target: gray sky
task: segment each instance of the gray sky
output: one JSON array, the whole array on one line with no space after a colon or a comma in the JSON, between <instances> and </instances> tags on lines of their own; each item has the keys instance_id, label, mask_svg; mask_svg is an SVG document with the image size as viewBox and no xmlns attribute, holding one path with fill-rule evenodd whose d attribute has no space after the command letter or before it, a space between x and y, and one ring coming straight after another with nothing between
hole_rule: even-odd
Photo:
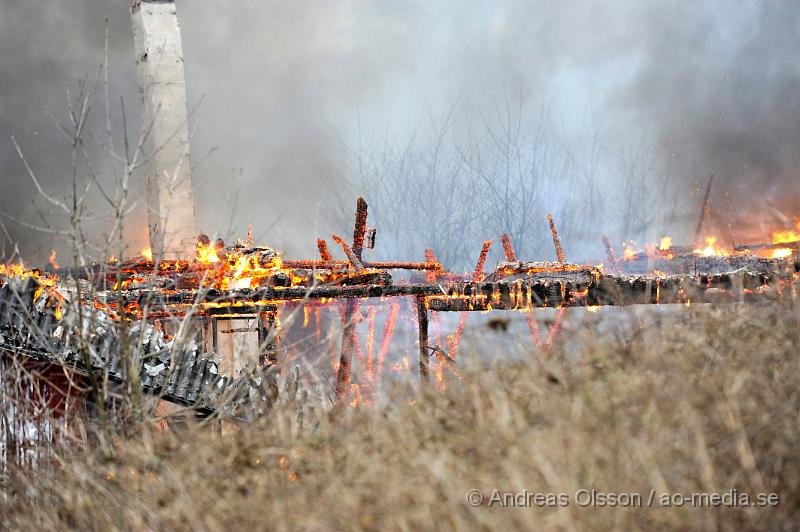
<instances>
[{"instance_id":1,"label":"gray sky","mask_svg":"<svg viewBox=\"0 0 800 532\"><path fill-rule=\"evenodd\" d=\"M782 212L799 213L797 167L800 144L800 4L793 2L664 1L444 1L380 0L372 1L178 0L190 105L200 102L192 146L199 225L207 232L245 231L249 222L265 242L294 255L312 253L314 238L331 230L334 196L350 172L346 156L361 130L383 130L402 137L420 117L445 112L457 98L467 108L486 109L507 90L552 108L564 143L601 123L603 156L611 163L619 152L644 141L658 162L689 190L692 180L717 173L720 194L731 193L735 213L747 214L769 202ZM45 110L64 116L64 81L96 76L103 57L104 19L110 19L111 44L110 71L115 124L119 124L118 100L122 97L134 126L138 111L128 0L0 0L0 50L0 209L8 216L42 224L34 193L9 140L14 133L49 190L62 195L69 193L69 154ZM50 236L36 235L5 218L4 222L27 256L41 257L60 244ZM132 245L145 241L141 213L132 219ZM627 182L608 165L602 177L611 185L624 188ZM100 127L102 113L99 100L91 127ZM98 218L90 229L102 232L104 221Z\"/></svg>"}]
</instances>

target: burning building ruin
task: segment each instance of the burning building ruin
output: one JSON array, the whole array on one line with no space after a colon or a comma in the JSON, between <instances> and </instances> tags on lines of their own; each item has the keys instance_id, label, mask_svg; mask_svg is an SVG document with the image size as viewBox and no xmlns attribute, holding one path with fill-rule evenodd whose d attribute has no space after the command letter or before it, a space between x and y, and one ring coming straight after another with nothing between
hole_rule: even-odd
<instances>
[{"instance_id":1,"label":"burning building ruin","mask_svg":"<svg viewBox=\"0 0 800 532\"><path fill-rule=\"evenodd\" d=\"M332 391L335 401L345 402L351 393L373 394L351 386L353 357L373 361L362 353L355 325L364 307L389 306L381 346L374 362L378 383L402 302L417 328L417 368L422 383L434 373L441 378L456 360L467 312L518 311L526 313L534 344L540 343L534 315L537 309L651 304L659 305L792 299L797 296L799 231L778 230L762 243L722 246L707 229L709 181L693 243L680 247L667 238L642 250L627 244L619 256L608 238L604 239L609 258L603 263L570 263L553 216L547 216L557 260L553 262L521 260L507 234L501 237L505 260L487 273L486 262L492 241L484 242L473 271L462 275L448 271L427 248L424 262L368 261L368 250L374 246L376 229L367 227L367 201L358 198L352 240L330 235L344 259L334 259L326 239L318 239L319 259L289 260L270 247L255 245L251 238L228 245L198 233L190 171L186 97L180 35L173 1L137 0L132 3L136 56L150 166L146 174L151 251L129 260L111 260L83 267L39 270L16 264L0 268L0 351L64 367L90 380L100 378L130 384L158 397L208 413L223 403L231 414L248 417L275 394L270 378L283 368L280 311L289 307L301 310L331 308L340 316L341 343L331 367L336 376ZM457 327L442 345L431 341L429 322L439 312L461 312ZM395 278L397 271L413 272L409 279Z\"/></svg>"},{"instance_id":2,"label":"burning building ruin","mask_svg":"<svg viewBox=\"0 0 800 532\"><path fill-rule=\"evenodd\" d=\"M334 260L325 240L319 239L320 259L288 260L272 249L240 241L234 244L212 243L202 235L196 242L194 258L156 260L149 257L48 272L6 265L0 276L0 339L3 351L62 365L87 376L97 374L123 383L133 378L144 391L209 412L222 396L229 398L231 411L243 416L272 395L263 374L281 368L281 341L278 311L290 305L302 308L337 307L341 318L341 347L333 368L336 374L335 399L343 402L351 391L351 363L360 349L354 325L361 305L393 305L393 301L408 300L418 327L418 366L421 381L429 380L432 365L440 375L456 358L463 321L444 346L431 343L428 327L431 312L521 311L530 315L538 309L652 304L656 305L740 302L796 298L800 262L796 255L800 239L781 243L794 251L791 257L763 258L750 249L711 254L704 250L677 252L678 248L656 250L649 260L660 268L626 274L638 260L623 259L597 264L569 264L562 247L558 262L528 262L517 259L510 238L503 236L505 260L488 273L483 270L491 241L484 243L474 272L460 276L446 270L428 249L425 262L372 262L365 259L363 245L367 231L367 203L359 197L352 243L332 234L347 260ZM400 270L420 272L410 279L394 279L390 272ZM549 218L555 245L561 247L553 217ZM123 338L115 325L125 323ZM120 342L129 342L131 349L120 349Z\"/></svg>"}]
</instances>

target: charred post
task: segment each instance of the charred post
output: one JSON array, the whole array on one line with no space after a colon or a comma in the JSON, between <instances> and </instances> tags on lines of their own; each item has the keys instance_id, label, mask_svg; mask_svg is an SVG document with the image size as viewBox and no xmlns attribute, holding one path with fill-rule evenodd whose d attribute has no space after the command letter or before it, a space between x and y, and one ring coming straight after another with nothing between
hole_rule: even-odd
<instances>
[{"instance_id":1,"label":"charred post","mask_svg":"<svg viewBox=\"0 0 800 532\"><path fill-rule=\"evenodd\" d=\"M501 240L503 247L506 261L511 262L516 262L517 260L516 255L511 242L509 235L505 233L501 236Z\"/></svg>"},{"instance_id":2,"label":"charred post","mask_svg":"<svg viewBox=\"0 0 800 532\"><path fill-rule=\"evenodd\" d=\"M351 369L351 361L354 348L355 338L355 317L358 307L358 301L354 299L350 299L345 302L345 309L343 317L343 329L341 350L339 367L337 374L336 395L338 402L346 399L349 389Z\"/></svg>"},{"instance_id":3,"label":"charred post","mask_svg":"<svg viewBox=\"0 0 800 532\"><path fill-rule=\"evenodd\" d=\"M368 205L362 196L357 199L357 206L356 215L353 238L353 244L352 248L353 252L360 262L362 254L366 229L367 213Z\"/></svg>"},{"instance_id":4,"label":"charred post","mask_svg":"<svg viewBox=\"0 0 800 532\"><path fill-rule=\"evenodd\" d=\"M548 214L547 216L549 224L553 239L554 245L556 251L557 259L559 263L565 263L565 254L561 244L552 214Z\"/></svg>"},{"instance_id":5,"label":"charred post","mask_svg":"<svg viewBox=\"0 0 800 532\"><path fill-rule=\"evenodd\" d=\"M426 260L426 265L431 266L434 271L429 270L426 278L428 282L434 282L437 277L436 271L442 269L434 252L432 248L426 248L424 253Z\"/></svg>"},{"instance_id":6,"label":"charred post","mask_svg":"<svg viewBox=\"0 0 800 532\"><path fill-rule=\"evenodd\" d=\"M328 262L332 261L332 257L328 249L326 241L323 239L317 239L317 245L320 255L321 260L324 262Z\"/></svg>"},{"instance_id":7,"label":"charred post","mask_svg":"<svg viewBox=\"0 0 800 532\"><path fill-rule=\"evenodd\" d=\"M417 296L416 298L418 323L419 341L419 369L420 383L426 383L429 379L428 340L428 311L425 297Z\"/></svg>"},{"instance_id":8,"label":"charred post","mask_svg":"<svg viewBox=\"0 0 800 532\"><path fill-rule=\"evenodd\" d=\"M481 281L483 278L483 270L486 258L491 245L491 241L487 239L483 244L475 269L472 276L472 281L476 283ZM459 321L457 325L456 330L449 348L453 358L456 356L467 318L467 312L463 311L459 317Z\"/></svg>"},{"instance_id":9,"label":"charred post","mask_svg":"<svg viewBox=\"0 0 800 532\"><path fill-rule=\"evenodd\" d=\"M472 277L473 281L480 281L483 277L483 271L488 252L490 248L491 244L491 240L486 240L483 244L475 270Z\"/></svg>"},{"instance_id":10,"label":"charred post","mask_svg":"<svg viewBox=\"0 0 800 532\"><path fill-rule=\"evenodd\" d=\"M608 236L604 235L602 239L611 268L615 273L620 274L620 271L618 267L617 258L613 247Z\"/></svg>"},{"instance_id":11,"label":"charred post","mask_svg":"<svg viewBox=\"0 0 800 532\"><path fill-rule=\"evenodd\" d=\"M350 247L342 238L337 235L333 234L332 239L340 245L351 264L357 272L358 272L364 269L363 265Z\"/></svg>"},{"instance_id":12,"label":"charred post","mask_svg":"<svg viewBox=\"0 0 800 532\"><path fill-rule=\"evenodd\" d=\"M710 195L712 188L714 177L713 173L709 179L706 188L699 219L697 224L693 243L694 242L697 246L701 241L702 231L705 220L709 218L710 214Z\"/></svg>"}]
</instances>

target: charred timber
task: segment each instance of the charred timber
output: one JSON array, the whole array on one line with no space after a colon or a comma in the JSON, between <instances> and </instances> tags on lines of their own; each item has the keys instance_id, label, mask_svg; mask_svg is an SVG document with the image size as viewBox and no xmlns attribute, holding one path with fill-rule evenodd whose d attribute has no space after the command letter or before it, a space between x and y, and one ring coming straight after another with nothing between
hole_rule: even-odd
<instances>
[{"instance_id":1,"label":"charred timber","mask_svg":"<svg viewBox=\"0 0 800 532\"><path fill-rule=\"evenodd\" d=\"M370 298L416 296L427 296L430 310L476 310L599 305L670 304L692 301L701 302L712 298L733 296L748 299L780 294L792 285L792 270L780 272L760 272L744 271L716 274L658 276L566 275L562 278L502 280L489 282L464 281L440 283L302 287L281 288L271 287L225 291L213 289L202 292L191 290L179 290L171 292L151 291L118 291L100 294L100 299L111 305L126 301L144 308L148 305L163 306L198 303L271 302L326 298Z\"/></svg>"},{"instance_id":2,"label":"charred timber","mask_svg":"<svg viewBox=\"0 0 800 532\"><path fill-rule=\"evenodd\" d=\"M566 261L565 253L562 246L554 221L552 214L548 214L547 217L553 240L554 245L556 252L558 262L562 263Z\"/></svg>"},{"instance_id":3,"label":"charred timber","mask_svg":"<svg viewBox=\"0 0 800 532\"><path fill-rule=\"evenodd\" d=\"M551 308L593 306L622 306L642 304L685 304L709 302L761 301L774 299L791 298L792 290L792 276L777 277L758 273L740 272L727 274L659 277L646 276L636 277L619 277L609 276L588 282L565 281L476 283L464 286L461 295L454 291L446 296L435 296L428 298L428 309L435 311L455 311L524 310L534 308Z\"/></svg>"},{"instance_id":4,"label":"charred timber","mask_svg":"<svg viewBox=\"0 0 800 532\"><path fill-rule=\"evenodd\" d=\"M710 216L710 195L714 179L713 173L710 177L706 187L701 211L695 233L694 240L695 244L699 244L703 226L705 222Z\"/></svg>"},{"instance_id":5,"label":"charred timber","mask_svg":"<svg viewBox=\"0 0 800 532\"><path fill-rule=\"evenodd\" d=\"M416 301L418 324L419 360L419 371L420 381L423 382L429 380L428 341L428 311L426 298L417 295Z\"/></svg>"},{"instance_id":6,"label":"charred timber","mask_svg":"<svg viewBox=\"0 0 800 532\"><path fill-rule=\"evenodd\" d=\"M352 248L353 254L357 257L359 261L362 259L362 254L366 229L366 224L368 212L368 206L363 197L359 197L357 201L356 218L354 228L353 244Z\"/></svg>"},{"instance_id":7,"label":"charred timber","mask_svg":"<svg viewBox=\"0 0 800 532\"><path fill-rule=\"evenodd\" d=\"M800 242L789 242L785 243L781 243L777 244L771 243L749 244L743 245L735 245L734 250L738 252L757 251L772 251L780 249L791 249L797 252L800 248Z\"/></svg>"},{"instance_id":8,"label":"charred timber","mask_svg":"<svg viewBox=\"0 0 800 532\"><path fill-rule=\"evenodd\" d=\"M365 268L390 270L391 269L414 270L442 270L443 268L440 264L436 263L422 262L361 262ZM329 269L334 270L349 266L350 261L300 260L285 260L281 263L284 267L292 269Z\"/></svg>"},{"instance_id":9,"label":"charred timber","mask_svg":"<svg viewBox=\"0 0 800 532\"><path fill-rule=\"evenodd\" d=\"M353 267L356 271L360 271L364 269L364 267L360 260L360 258L355 254L351 248L342 238L335 234L333 234L332 239L341 246L345 254Z\"/></svg>"},{"instance_id":10,"label":"charred timber","mask_svg":"<svg viewBox=\"0 0 800 532\"><path fill-rule=\"evenodd\" d=\"M515 252L509 235L506 233L501 236L501 241L504 251L505 258L507 262L516 262L517 260Z\"/></svg>"},{"instance_id":11,"label":"charred timber","mask_svg":"<svg viewBox=\"0 0 800 532\"><path fill-rule=\"evenodd\" d=\"M332 257L328 249L326 241L323 239L317 239L317 245L322 261L331 261Z\"/></svg>"}]
</instances>

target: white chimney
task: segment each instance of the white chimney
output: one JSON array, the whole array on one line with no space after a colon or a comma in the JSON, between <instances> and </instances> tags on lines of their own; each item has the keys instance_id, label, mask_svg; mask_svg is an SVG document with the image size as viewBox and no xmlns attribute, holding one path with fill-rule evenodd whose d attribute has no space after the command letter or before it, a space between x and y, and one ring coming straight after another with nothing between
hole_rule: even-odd
<instances>
[{"instance_id":1,"label":"white chimney","mask_svg":"<svg viewBox=\"0 0 800 532\"><path fill-rule=\"evenodd\" d=\"M189 258L193 256L197 232L189 155L188 116L181 37L174 0L133 0L131 9L139 87L142 100L142 118L145 125L153 124L145 149L147 155L154 154L147 169L146 180L149 234L153 254L161 253L162 258Z\"/></svg>"}]
</instances>

